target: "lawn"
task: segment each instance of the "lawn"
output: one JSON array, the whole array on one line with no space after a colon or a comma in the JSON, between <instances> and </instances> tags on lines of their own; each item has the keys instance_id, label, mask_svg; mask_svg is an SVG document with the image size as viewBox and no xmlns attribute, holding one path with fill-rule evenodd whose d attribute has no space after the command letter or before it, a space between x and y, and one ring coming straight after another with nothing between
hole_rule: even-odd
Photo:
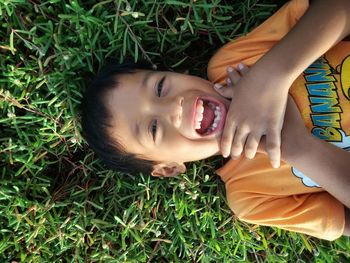
<instances>
[{"instance_id":1,"label":"lawn","mask_svg":"<svg viewBox=\"0 0 350 263\"><path fill-rule=\"evenodd\" d=\"M88 147L81 134L79 106L84 90L93 76L108 59L129 60L146 60L159 67L178 72L187 72L204 77L208 60L219 47L255 27L277 10L285 1L247 0L242 1L206 0L189 1L119 0L94 1L90 0L47 0L0 0L0 173L0 262L350 262L350 239L343 237L334 242L321 241L310 237L273 228L250 225L238 221L227 206L223 184L214 172L223 162L219 158L188 164L188 172L174 179L155 179L143 174L131 175L107 170Z\"/></svg>"}]
</instances>

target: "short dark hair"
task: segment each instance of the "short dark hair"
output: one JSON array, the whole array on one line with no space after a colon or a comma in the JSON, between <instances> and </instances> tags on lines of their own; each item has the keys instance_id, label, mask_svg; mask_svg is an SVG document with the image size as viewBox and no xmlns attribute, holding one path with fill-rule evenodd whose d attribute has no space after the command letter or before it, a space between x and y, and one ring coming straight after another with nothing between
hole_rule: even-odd
<instances>
[{"instance_id":1,"label":"short dark hair","mask_svg":"<svg viewBox=\"0 0 350 263\"><path fill-rule=\"evenodd\" d=\"M114 140L106 130L111 127L110 121L111 115L106 106L104 99L106 92L117 87L118 83L117 77L121 74L133 74L137 69L150 70L154 70L150 64L146 62L141 62L135 63L129 62L121 64L115 61L110 61L107 65L103 67L89 86L85 93L81 104L83 137L84 137L92 149L108 168L118 171L134 174L140 172L147 174L150 174L153 166L155 162L138 158L133 154L126 152L121 144L115 139Z\"/></svg>"}]
</instances>

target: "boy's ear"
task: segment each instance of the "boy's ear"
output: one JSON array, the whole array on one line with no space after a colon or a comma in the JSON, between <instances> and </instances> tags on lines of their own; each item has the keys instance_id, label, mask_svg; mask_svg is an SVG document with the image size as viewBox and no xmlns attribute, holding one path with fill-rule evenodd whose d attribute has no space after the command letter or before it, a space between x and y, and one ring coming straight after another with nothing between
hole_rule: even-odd
<instances>
[{"instance_id":1,"label":"boy's ear","mask_svg":"<svg viewBox=\"0 0 350 263\"><path fill-rule=\"evenodd\" d=\"M179 163L173 162L171 163L160 163L153 166L153 171L151 172L152 176L159 177L172 177L177 175L186 171L186 167L183 163Z\"/></svg>"}]
</instances>

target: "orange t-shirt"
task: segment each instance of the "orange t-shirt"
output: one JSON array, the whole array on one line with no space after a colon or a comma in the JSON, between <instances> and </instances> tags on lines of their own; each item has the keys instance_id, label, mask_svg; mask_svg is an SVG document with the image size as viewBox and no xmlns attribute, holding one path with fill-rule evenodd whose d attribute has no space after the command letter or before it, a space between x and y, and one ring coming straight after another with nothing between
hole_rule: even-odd
<instances>
[{"instance_id":1,"label":"orange t-shirt","mask_svg":"<svg viewBox=\"0 0 350 263\"><path fill-rule=\"evenodd\" d=\"M343 234L345 221L344 205L295 168L285 163L278 169L272 169L267 156L259 153L253 160L240 159L235 161L231 160L217 172L225 183L228 202L231 208L240 219L250 223L272 226L303 233L324 239L334 240ZM350 42L343 41L339 43L306 69L303 74L299 76L290 89L290 93L297 105L307 128L316 136L331 143L350 151L350 138L346 135L350 133ZM235 66L242 61L248 65L252 65L292 28L308 8L308 0L294 0L286 4L277 12L266 21L247 35L225 45L211 59L208 66L208 76L210 81L224 83L227 76L226 69L228 65Z\"/></svg>"}]
</instances>

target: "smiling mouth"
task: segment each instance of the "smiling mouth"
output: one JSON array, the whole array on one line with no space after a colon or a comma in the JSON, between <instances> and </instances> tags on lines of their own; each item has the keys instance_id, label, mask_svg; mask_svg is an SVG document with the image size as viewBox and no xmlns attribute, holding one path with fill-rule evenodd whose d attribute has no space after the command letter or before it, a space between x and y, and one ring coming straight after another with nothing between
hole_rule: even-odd
<instances>
[{"instance_id":1,"label":"smiling mouth","mask_svg":"<svg viewBox=\"0 0 350 263\"><path fill-rule=\"evenodd\" d=\"M219 101L213 98L204 97L202 98L198 98L196 102L195 109L194 124L195 130L198 134L202 136L206 136L211 135L218 132L222 130L226 114L226 109L224 105Z\"/></svg>"}]
</instances>

